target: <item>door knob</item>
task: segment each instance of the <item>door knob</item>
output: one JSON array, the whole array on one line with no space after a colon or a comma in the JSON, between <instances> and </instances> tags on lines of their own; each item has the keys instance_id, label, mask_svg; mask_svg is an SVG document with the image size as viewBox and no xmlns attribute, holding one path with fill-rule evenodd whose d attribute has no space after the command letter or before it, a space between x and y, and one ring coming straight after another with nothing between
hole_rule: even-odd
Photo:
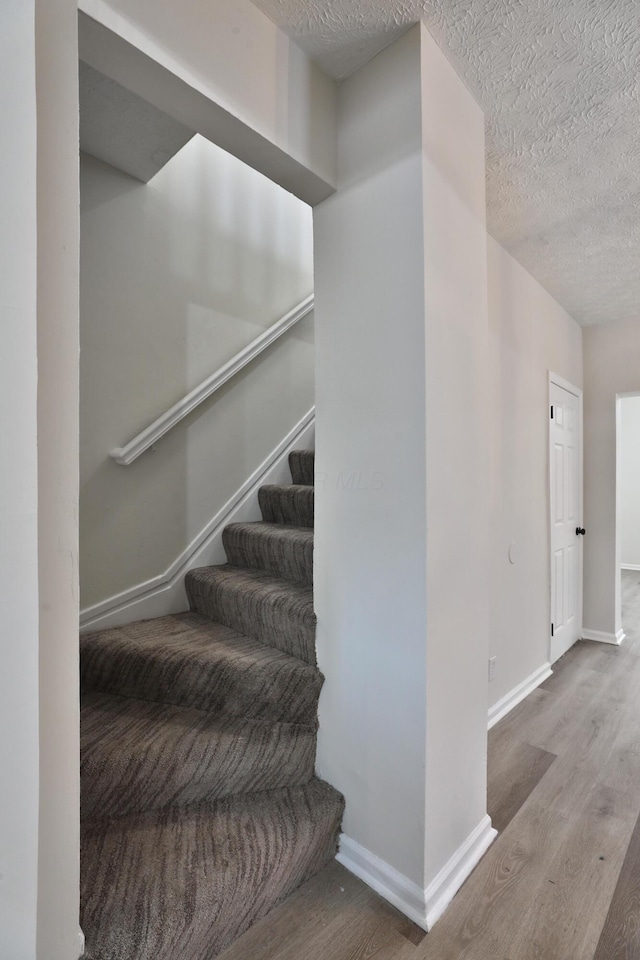
<instances>
[{"instance_id":1,"label":"door knob","mask_svg":"<svg viewBox=\"0 0 640 960\"><path fill-rule=\"evenodd\" d=\"M584 527L576 527L576 535L585 535L586 531Z\"/></svg>"}]
</instances>

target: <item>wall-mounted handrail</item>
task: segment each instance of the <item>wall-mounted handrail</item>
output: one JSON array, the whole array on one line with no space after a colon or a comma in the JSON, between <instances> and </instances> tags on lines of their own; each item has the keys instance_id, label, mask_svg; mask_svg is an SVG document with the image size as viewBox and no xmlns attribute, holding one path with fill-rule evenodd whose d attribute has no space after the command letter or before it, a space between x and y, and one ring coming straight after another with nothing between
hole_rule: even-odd
<instances>
[{"instance_id":1,"label":"wall-mounted handrail","mask_svg":"<svg viewBox=\"0 0 640 960\"><path fill-rule=\"evenodd\" d=\"M310 295L287 314L277 321L210 376L165 412L124 446L111 451L110 455L118 464L129 465L217 390L298 322L310 313L314 307L314 296Z\"/></svg>"}]
</instances>

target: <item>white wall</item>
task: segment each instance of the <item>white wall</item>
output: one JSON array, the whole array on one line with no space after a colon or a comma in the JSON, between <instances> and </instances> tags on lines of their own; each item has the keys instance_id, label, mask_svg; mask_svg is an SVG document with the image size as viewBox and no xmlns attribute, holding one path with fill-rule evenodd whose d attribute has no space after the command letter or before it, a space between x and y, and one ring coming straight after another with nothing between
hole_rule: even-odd
<instances>
[{"instance_id":1,"label":"white wall","mask_svg":"<svg viewBox=\"0 0 640 960\"><path fill-rule=\"evenodd\" d=\"M80 0L79 9L122 41L117 43L81 20L81 54L94 66L192 129L205 135L312 203L330 193L336 176L335 115L336 84L249 0L196 0L187 4L177 4L172 0ZM150 60L132 55L132 48L139 48Z\"/></svg>"},{"instance_id":2,"label":"white wall","mask_svg":"<svg viewBox=\"0 0 640 960\"><path fill-rule=\"evenodd\" d=\"M82 159L81 330L81 597L83 609L164 572L314 403L313 317L306 318L198 410L128 468L114 464L108 451L123 444L314 290L311 208L206 140L196 136L146 185L90 157Z\"/></svg>"},{"instance_id":3,"label":"white wall","mask_svg":"<svg viewBox=\"0 0 640 960\"><path fill-rule=\"evenodd\" d=\"M66 0L37 3L11 0L0 7L3 69L10 80L0 91L3 132L12 149L3 152L0 283L3 323L3 349L0 353L0 404L5 464L0 482L0 506L3 550L0 559L0 612L5 640L0 675L0 768L0 956L16 960L75 960L81 950L78 932L79 791L78 782L77 581L77 153L76 8Z\"/></svg>"},{"instance_id":4,"label":"white wall","mask_svg":"<svg viewBox=\"0 0 640 960\"><path fill-rule=\"evenodd\" d=\"M620 542L620 557L622 566L640 569L640 397L625 397L620 400L620 431L618 447L618 484L619 496L618 519Z\"/></svg>"},{"instance_id":5,"label":"white wall","mask_svg":"<svg viewBox=\"0 0 640 960\"><path fill-rule=\"evenodd\" d=\"M38 118L38 519L40 628L40 795L38 913L38 960L73 960L80 952L78 916L79 884L79 764L78 565L78 502L79 212L78 151L77 10L73 0L38 0L36 19Z\"/></svg>"},{"instance_id":6,"label":"white wall","mask_svg":"<svg viewBox=\"0 0 640 960\"><path fill-rule=\"evenodd\" d=\"M422 26L421 64L425 262L427 521L427 700L425 886L430 882L486 815L486 687L488 648L488 447L488 334L484 114L436 43Z\"/></svg>"},{"instance_id":7,"label":"white wall","mask_svg":"<svg viewBox=\"0 0 640 960\"><path fill-rule=\"evenodd\" d=\"M339 106L339 191L314 210L316 257L316 326L317 382L316 467L322 480L316 491L315 597L318 616L318 654L327 679L320 703L319 771L346 793L344 828L351 850L363 848L368 863L372 854L401 875L422 902L421 923L429 913L424 888L484 818L486 810L486 681L488 615L485 564L487 544L486 479L486 233L484 221L484 140L483 115L427 31L418 25L342 83Z\"/></svg>"},{"instance_id":8,"label":"white wall","mask_svg":"<svg viewBox=\"0 0 640 960\"><path fill-rule=\"evenodd\" d=\"M497 657L495 680L489 684L489 706L496 703L549 660L549 585L548 374L550 370L580 388L583 384L581 327L495 240L488 238L488 278L490 341L489 365L491 392L490 410L491 492L491 576L490 655ZM515 564L510 562L508 552L513 541Z\"/></svg>"},{"instance_id":9,"label":"white wall","mask_svg":"<svg viewBox=\"0 0 640 960\"><path fill-rule=\"evenodd\" d=\"M0 5L0 39L4 75L12 80L0 86L0 106L3 136L12 148L2 152L0 239L0 299L3 322L3 348L0 352L0 426L7 467L0 474L0 523L3 547L0 557L0 615L2 619L2 669L0 673L0 767L3 773L0 788L0 955L15 960L34 960L36 947L38 828L38 564L37 545L37 410L36 293L37 269L36 190L36 121L34 3L10 0Z\"/></svg>"},{"instance_id":10,"label":"white wall","mask_svg":"<svg viewBox=\"0 0 640 960\"><path fill-rule=\"evenodd\" d=\"M638 361L640 354L640 323L620 323L586 327L584 331L585 427L585 527L584 628L613 635L621 630L620 601L619 547L616 543L616 394L640 392L640 372Z\"/></svg>"},{"instance_id":11,"label":"white wall","mask_svg":"<svg viewBox=\"0 0 640 960\"><path fill-rule=\"evenodd\" d=\"M320 706L318 765L321 774L343 791L347 800L343 828L345 834L422 886L424 873L426 669L425 318L420 62L420 31L413 29L341 84L339 110L339 192L314 210L316 265L316 472L315 597L319 664L327 677Z\"/></svg>"}]
</instances>

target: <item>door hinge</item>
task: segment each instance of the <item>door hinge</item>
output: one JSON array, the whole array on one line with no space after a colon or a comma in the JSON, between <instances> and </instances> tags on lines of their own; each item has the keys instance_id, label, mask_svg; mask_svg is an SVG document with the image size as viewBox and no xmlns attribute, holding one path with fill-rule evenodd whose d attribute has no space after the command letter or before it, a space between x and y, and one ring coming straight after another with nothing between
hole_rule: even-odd
<instances>
[{"instance_id":1,"label":"door hinge","mask_svg":"<svg viewBox=\"0 0 640 960\"><path fill-rule=\"evenodd\" d=\"M551 419L554 419L554 407L555 406L551 405L550 410L550 415Z\"/></svg>"},{"instance_id":2,"label":"door hinge","mask_svg":"<svg viewBox=\"0 0 640 960\"><path fill-rule=\"evenodd\" d=\"M551 635L553 638L554 634L554 625L555 624L551 623Z\"/></svg>"}]
</instances>

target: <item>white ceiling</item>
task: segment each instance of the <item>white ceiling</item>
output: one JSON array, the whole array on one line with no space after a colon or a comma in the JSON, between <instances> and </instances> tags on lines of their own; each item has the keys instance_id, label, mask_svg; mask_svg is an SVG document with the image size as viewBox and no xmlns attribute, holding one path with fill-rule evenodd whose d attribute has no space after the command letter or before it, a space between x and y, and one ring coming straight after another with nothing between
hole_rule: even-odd
<instances>
[{"instance_id":1,"label":"white ceiling","mask_svg":"<svg viewBox=\"0 0 640 960\"><path fill-rule=\"evenodd\" d=\"M487 131L487 210L489 230L583 325L640 318L640 0L277 0L254 0L256 5L338 80L350 74L412 23L423 19L485 111Z\"/></svg>"}]
</instances>

